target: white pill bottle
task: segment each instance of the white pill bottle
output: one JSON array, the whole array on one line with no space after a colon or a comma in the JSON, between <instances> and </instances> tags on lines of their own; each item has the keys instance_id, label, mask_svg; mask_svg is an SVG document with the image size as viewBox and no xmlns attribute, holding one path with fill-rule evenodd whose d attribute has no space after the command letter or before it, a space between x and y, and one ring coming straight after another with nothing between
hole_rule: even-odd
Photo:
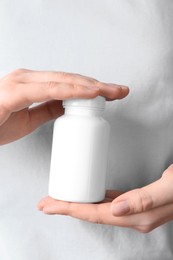
<instances>
[{"instance_id":1,"label":"white pill bottle","mask_svg":"<svg viewBox=\"0 0 173 260\"><path fill-rule=\"evenodd\" d=\"M65 109L65 113L55 121L54 127L51 160L49 186L49 196L59 200L83 203L92 203L102 201L105 197L106 187L106 176L107 168L110 127L109 123L102 117L105 106L105 97L99 96L92 99L72 99L63 101L63 106Z\"/></svg>"}]
</instances>

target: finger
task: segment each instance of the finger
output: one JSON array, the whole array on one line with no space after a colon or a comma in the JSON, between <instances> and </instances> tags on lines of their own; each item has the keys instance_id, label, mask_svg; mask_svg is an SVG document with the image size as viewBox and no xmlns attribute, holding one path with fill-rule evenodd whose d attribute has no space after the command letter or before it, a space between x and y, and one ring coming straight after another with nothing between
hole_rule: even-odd
<instances>
[{"instance_id":1,"label":"finger","mask_svg":"<svg viewBox=\"0 0 173 260\"><path fill-rule=\"evenodd\" d=\"M45 214L54 215L56 214L61 215L65 215L80 219L86 221L99 224L103 224L119 226L124 227L130 227L134 226L134 223L136 226L136 222L137 216L135 220L135 222L133 216L116 217L111 214L110 207L111 203L110 202L97 204L90 204L74 203L55 200L49 197L45 199L44 199L39 206L39 210L40 208Z\"/></svg>"},{"instance_id":2,"label":"finger","mask_svg":"<svg viewBox=\"0 0 173 260\"><path fill-rule=\"evenodd\" d=\"M38 207L43 209L41 210L46 214L53 214L66 215L90 222L97 223L109 222L111 220L105 219L104 220L103 213L109 211L110 212L110 207L110 203L96 204L91 204L73 203L61 201L55 201L47 199L47 201L44 200L40 205L42 205ZM114 218L111 213L110 213L109 214L112 219Z\"/></svg>"},{"instance_id":3,"label":"finger","mask_svg":"<svg viewBox=\"0 0 173 260\"><path fill-rule=\"evenodd\" d=\"M107 83L101 82L93 78L86 76L74 73L65 72L57 71L39 71L27 70L23 69L16 72L15 72L18 76L17 80L18 79L21 82L28 83L32 83L36 82L38 83L43 82L47 83L48 82L52 82L63 83L80 85L89 86L98 86L96 87L105 86L120 87L122 86L117 84L111 83ZM22 73L19 72L22 71Z\"/></svg>"},{"instance_id":4,"label":"finger","mask_svg":"<svg viewBox=\"0 0 173 260\"><path fill-rule=\"evenodd\" d=\"M3 106L1 104L0 109L0 126L9 118L11 113L10 113L8 109L7 109Z\"/></svg>"},{"instance_id":5,"label":"finger","mask_svg":"<svg viewBox=\"0 0 173 260\"><path fill-rule=\"evenodd\" d=\"M39 210L43 210L43 207L47 206L49 204L57 202L57 200L56 200L51 197L48 196L40 200L38 204L37 203L37 207ZM106 198L101 202L99 203L110 202L113 200L110 198Z\"/></svg>"},{"instance_id":6,"label":"finger","mask_svg":"<svg viewBox=\"0 0 173 260\"><path fill-rule=\"evenodd\" d=\"M101 82L93 78L85 76L78 74L62 72L50 71L40 71L24 70L24 73L18 73L18 79L20 82L29 83L39 83L43 82L49 84L52 82L60 83L64 83L78 85L82 85L88 87L98 87L100 90L100 95L105 96L107 101L111 101L117 99L121 99L127 96L129 92L129 88L125 86L117 85L119 84L107 83Z\"/></svg>"},{"instance_id":7,"label":"finger","mask_svg":"<svg viewBox=\"0 0 173 260\"><path fill-rule=\"evenodd\" d=\"M47 83L38 83L18 84L16 88L17 89L8 89L5 96L4 97L3 101L5 105L6 108L10 111L15 112L20 110L31 105L32 103L37 102L41 102L48 101L53 99L57 100L61 100L73 98L93 98L99 95L99 88L92 88L79 85L70 84L62 83L51 82ZM8 98L11 97L11 96L13 92L13 98Z\"/></svg>"},{"instance_id":8,"label":"finger","mask_svg":"<svg viewBox=\"0 0 173 260\"><path fill-rule=\"evenodd\" d=\"M62 101L58 101L54 100L56 101L49 101L33 107L28 109L28 108L23 109L20 111L16 113L12 113L10 117L9 116L8 121L4 122L0 129L1 129L1 137L3 137L1 141L1 145L5 144L23 137L24 136L29 134L33 131L38 127L48 121L56 118L60 116L64 113L64 110L62 106ZM7 129L13 129L13 134L11 135ZM20 132L19 129L19 123L20 125Z\"/></svg>"},{"instance_id":9,"label":"finger","mask_svg":"<svg viewBox=\"0 0 173 260\"><path fill-rule=\"evenodd\" d=\"M123 193L122 191L118 191L117 189L117 191L113 190L107 190L106 193L105 199L101 202L100 203L104 202L113 201L111 200ZM48 203L52 203L57 202L57 200L52 198L53 197L48 196L44 198L43 198L39 201L38 206L40 208L42 208L48 204ZM86 205L85 203L84 205Z\"/></svg>"},{"instance_id":10,"label":"finger","mask_svg":"<svg viewBox=\"0 0 173 260\"><path fill-rule=\"evenodd\" d=\"M143 212L147 211L150 209L169 204L173 202L173 188L172 184L173 180L173 165L171 165L164 173L162 177L157 181L142 188L133 190L125 193L116 198L112 203L112 211L113 215L117 216L121 216L127 214L131 214Z\"/></svg>"},{"instance_id":11,"label":"finger","mask_svg":"<svg viewBox=\"0 0 173 260\"><path fill-rule=\"evenodd\" d=\"M43 124L50 120L55 119L60 116L63 115L64 111L64 109L62 106L62 101L58 101L54 100L53 101L49 101L41 104L37 106L33 107L28 110L29 114L29 120L30 118L29 126L28 128L30 132L34 130L42 124Z\"/></svg>"},{"instance_id":12,"label":"finger","mask_svg":"<svg viewBox=\"0 0 173 260\"><path fill-rule=\"evenodd\" d=\"M43 198L38 202L37 207L38 210L43 210L43 208L44 206L50 204L48 203L56 202L56 200L49 196L47 196Z\"/></svg>"},{"instance_id":13,"label":"finger","mask_svg":"<svg viewBox=\"0 0 173 260\"><path fill-rule=\"evenodd\" d=\"M79 85L83 85L88 86L95 85L99 84L99 81L93 78L78 74L74 73L65 72L57 71L39 71L27 70L23 72L25 73L18 73L17 76L18 81L25 83L29 83L38 82L36 83L45 82L52 82L74 84Z\"/></svg>"},{"instance_id":14,"label":"finger","mask_svg":"<svg viewBox=\"0 0 173 260\"><path fill-rule=\"evenodd\" d=\"M107 101L112 101L118 99L122 99L126 97L129 93L129 88L125 86L114 86L111 84L107 86L104 86L106 85L100 86L100 95L105 97Z\"/></svg>"}]
</instances>

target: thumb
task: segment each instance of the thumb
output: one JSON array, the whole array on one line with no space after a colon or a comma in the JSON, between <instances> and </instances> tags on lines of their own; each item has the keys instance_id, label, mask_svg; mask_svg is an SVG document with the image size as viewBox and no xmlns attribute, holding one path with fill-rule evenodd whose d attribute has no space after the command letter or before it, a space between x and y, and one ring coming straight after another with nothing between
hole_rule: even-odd
<instances>
[{"instance_id":1,"label":"thumb","mask_svg":"<svg viewBox=\"0 0 173 260\"><path fill-rule=\"evenodd\" d=\"M135 189L127 192L121 195L112 201L111 206L111 210L113 215L118 216L127 215L144 212L154 208L168 204L173 202L173 164L172 164L165 170L161 178L158 180L142 188Z\"/></svg>"},{"instance_id":2,"label":"thumb","mask_svg":"<svg viewBox=\"0 0 173 260\"><path fill-rule=\"evenodd\" d=\"M45 123L50 120L55 119L60 116L63 115L64 111L64 109L62 105L62 101L56 100L51 100L53 101L49 101L36 106L29 109L30 119L30 130L31 132L41 125Z\"/></svg>"}]
</instances>

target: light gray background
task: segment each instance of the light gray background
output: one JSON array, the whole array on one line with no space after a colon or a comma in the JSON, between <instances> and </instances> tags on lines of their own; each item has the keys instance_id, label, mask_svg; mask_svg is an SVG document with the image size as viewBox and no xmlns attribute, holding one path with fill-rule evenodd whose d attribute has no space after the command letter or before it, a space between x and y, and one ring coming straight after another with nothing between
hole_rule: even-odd
<instances>
[{"instance_id":1,"label":"light gray background","mask_svg":"<svg viewBox=\"0 0 173 260\"><path fill-rule=\"evenodd\" d=\"M173 125L172 121L173 103L173 73L172 24L173 2L169 0L128 0L74 0L29 0L0 0L0 77L19 67L42 70L57 70L75 72L91 76L103 81L114 82L130 86L131 91L129 97L121 101L115 101L107 104L105 118L110 122L112 127L109 158L109 165L107 187L111 188L127 190L142 186L159 178L166 167L173 162ZM61 216L46 216L36 210L36 203L47 194L53 121L36 130L33 134L11 144L0 147L0 259L7 260L82 260L108 260L118 259L173 260L173 227L171 223L162 226L149 234L140 234L132 230L115 227L91 224L67 217Z\"/></svg>"}]
</instances>

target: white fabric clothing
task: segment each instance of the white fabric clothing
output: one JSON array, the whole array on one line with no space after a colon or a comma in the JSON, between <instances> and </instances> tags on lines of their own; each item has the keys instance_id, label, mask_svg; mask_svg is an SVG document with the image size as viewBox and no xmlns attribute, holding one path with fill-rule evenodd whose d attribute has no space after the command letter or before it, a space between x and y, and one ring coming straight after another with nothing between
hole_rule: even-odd
<instances>
[{"instance_id":1,"label":"white fabric clothing","mask_svg":"<svg viewBox=\"0 0 173 260\"><path fill-rule=\"evenodd\" d=\"M78 73L90 76L102 81L126 85L130 86L130 94L126 99L119 101L107 102L105 117L111 124L111 133L107 187L113 189L128 190L143 186L160 178L162 173L173 161L173 43L173 0L74 0L13 0L0 0L0 73L1 77L17 68L26 68L36 70L55 70ZM47 216L36 210L36 203L43 197L47 196L53 122L49 122L38 129L30 135L10 144L0 147L0 259L5 260L93 260L97 259L102 260L173 260L173 222L161 226L148 234L141 234L131 229L87 223L70 217L62 216Z\"/></svg>"}]
</instances>

